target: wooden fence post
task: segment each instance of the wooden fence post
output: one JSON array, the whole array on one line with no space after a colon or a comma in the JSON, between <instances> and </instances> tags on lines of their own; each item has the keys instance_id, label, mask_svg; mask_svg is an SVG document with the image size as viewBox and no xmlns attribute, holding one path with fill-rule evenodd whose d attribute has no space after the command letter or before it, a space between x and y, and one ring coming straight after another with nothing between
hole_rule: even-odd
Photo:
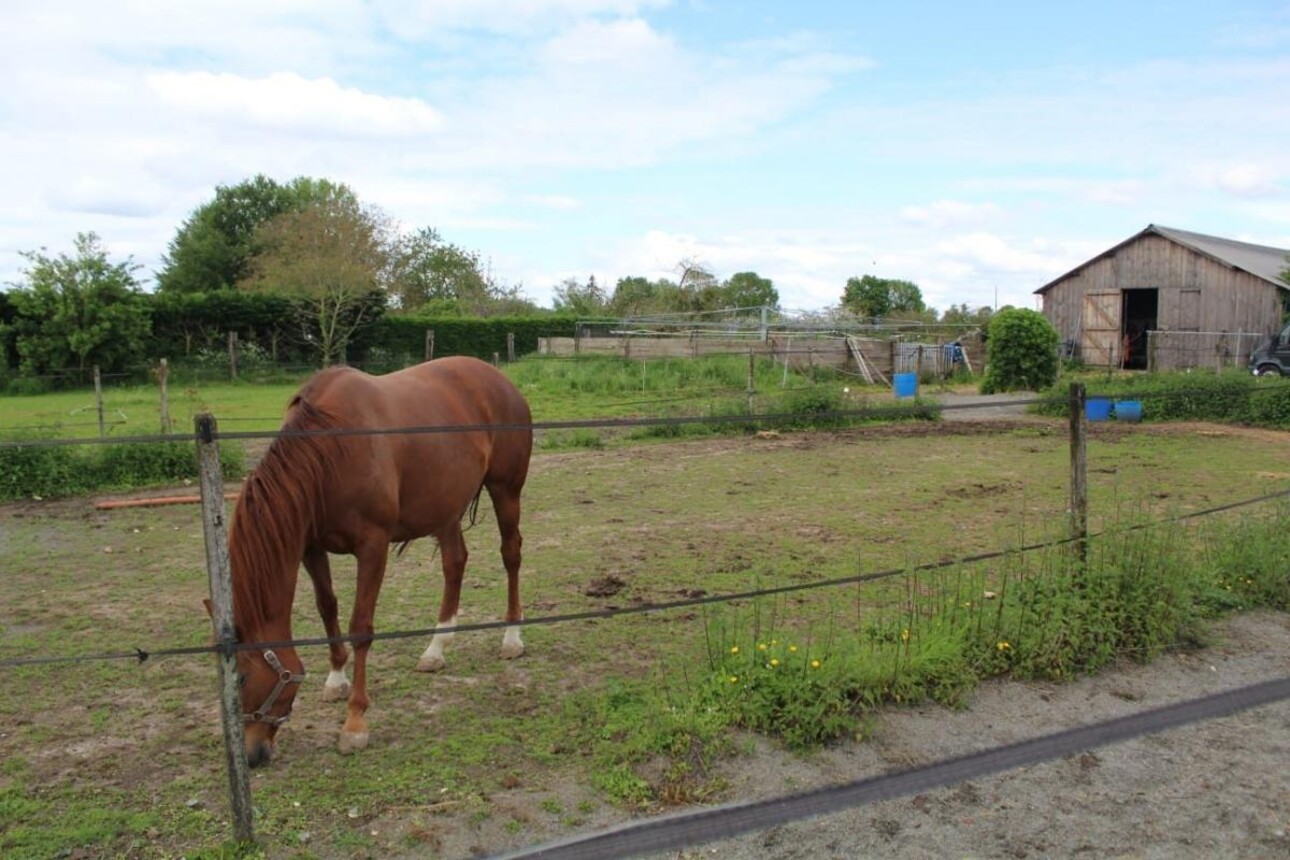
<instances>
[{"instance_id":1,"label":"wooden fence post","mask_svg":"<svg viewBox=\"0 0 1290 860\"><path fill-rule=\"evenodd\" d=\"M508 363L514 363L516 360L515 333L507 333L506 339L507 349L507 356Z\"/></svg>"},{"instance_id":2,"label":"wooden fence post","mask_svg":"<svg viewBox=\"0 0 1290 860\"><path fill-rule=\"evenodd\" d=\"M1085 429L1085 411L1086 397L1084 384L1070 383L1069 411L1071 470L1070 500L1071 522L1071 538L1075 543L1077 556L1081 565L1085 564L1087 557L1088 509L1087 484L1087 463Z\"/></svg>"},{"instance_id":3,"label":"wooden fence post","mask_svg":"<svg viewBox=\"0 0 1290 860\"><path fill-rule=\"evenodd\" d=\"M160 392L160 415L161 433L166 434L170 433L172 426L169 410L168 387L168 358L161 358L159 362L158 377Z\"/></svg>"},{"instance_id":4,"label":"wooden fence post","mask_svg":"<svg viewBox=\"0 0 1290 860\"><path fill-rule=\"evenodd\" d=\"M433 360L435 349L435 332L432 328L425 331L425 361Z\"/></svg>"},{"instance_id":5,"label":"wooden fence post","mask_svg":"<svg viewBox=\"0 0 1290 860\"><path fill-rule=\"evenodd\" d=\"M492 362L495 367L498 367L500 363L500 357L498 352L493 352Z\"/></svg>"},{"instance_id":6,"label":"wooden fence post","mask_svg":"<svg viewBox=\"0 0 1290 860\"><path fill-rule=\"evenodd\" d=\"M248 767L246 757L235 650L236 636L233 620L232 592L222 479L216 435L217 427L214 416L202 412L195 420L199 462L203 525L211 599L211 614L215 640L220 649L218 662L221 694L221 718L229 779L235 838L248 843L253 840L253 816Z\"/></svg>"},{"instance_id":7,"label":"wooden fence post","mask_svg":"<svg viewBox=\"0 0 1290 860\"><path fill-rule=\"evenodd\" d=\"M238 337L236 331L230 331L228 334L228 348L230 368L230 377L234 382L238 379L237 356Z\"/></svg>"},{"instance_id":8,"label":"wooden fence post","mask_svg":"<svg viewBox=\"0 0 1290 860\"><path fill-rule=\"evenodd\" d=\"M93 380L95 392L95 400L97 416L99 436L102 437L106 436L105 427L104 409L100 368L96 363L93 367Z\"/></svg>"}]
</instances>

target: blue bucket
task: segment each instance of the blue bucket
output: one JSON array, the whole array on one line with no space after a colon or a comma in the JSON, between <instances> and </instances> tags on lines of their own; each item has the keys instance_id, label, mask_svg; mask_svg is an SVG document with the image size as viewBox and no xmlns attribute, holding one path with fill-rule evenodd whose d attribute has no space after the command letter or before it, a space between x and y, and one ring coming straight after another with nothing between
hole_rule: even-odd
<instances>
[{"instance_id":1,"label":"blue bucket","mask_svg":"<svg viewBox=\"0 0 1290 860\"><path fill-rule=\"evenodd\" d=\"M916 373L898 373L893 375L893 387L896 398L914 397L917 395L918 383L918 378Z\"/></svg>"},{"instance_id":2,"label":"blue bucket","mask_svg":"<svg viewBox=\"0 0 1290 860\"><path fill-rule=\"evenodd\" d=\"M1142 417L1142 405L1140 401L1128 400L1124 400L1115 402L1114 411L1115 418L1120 421L1135 422L1139 422Z\"/></svg>"},{"instance_id":3,"label":"blue bucket","mask_svg":"<svg viewBox=\"0 0 1290 860\"><path fill-rule=\"evenodd\" d=\"M1109 420L1112 410L1112 401L1108 398L1089 398L1086 402L1086 418L1090 421L1105 421Z\"/></svg>"}]
</instances>

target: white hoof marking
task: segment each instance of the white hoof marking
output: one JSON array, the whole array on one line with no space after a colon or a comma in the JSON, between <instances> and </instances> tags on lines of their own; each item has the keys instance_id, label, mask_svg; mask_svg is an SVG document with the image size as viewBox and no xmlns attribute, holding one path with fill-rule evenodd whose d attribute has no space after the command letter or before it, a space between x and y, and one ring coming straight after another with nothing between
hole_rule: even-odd
<instances>
[{"instance_id":1,"label":"white hoof marking","mask_svg":"<svg viewBox=\"0 0 1290 860\"><path fill-rule=\"evenodd\" d=\"M440 671L447 665L444 656L444 649L455 635L452 631L457 622L457 616L455 615L447 621L440 624L436 627L437 631L433 636L429 645L421 657L417 665L417 671L428 672Z\"/></svg>"},{"instance_id":2,"label":"white hoof marking","mask_svg":"<svg viewBox=\"0 0 1290 860\"><path fill-rule=\"evenodd\" d=\"M324 684L323 691L323 701L332 702L347 699L350 693L350 682L343 671L331 670Z\"/></svg>"},{"instance_id":3,"label":"white hoof marking","mask_svg":"<svg viewBox=\"0 0 1290 860\"><path fill-rule=\"evenodd\" d=\"M503 659L513 659L521 656L524 652L524 646L521 638L520 627L516 626L510 626L506 628L501 651L501 655Z\"/></svg>"}]
</instances>

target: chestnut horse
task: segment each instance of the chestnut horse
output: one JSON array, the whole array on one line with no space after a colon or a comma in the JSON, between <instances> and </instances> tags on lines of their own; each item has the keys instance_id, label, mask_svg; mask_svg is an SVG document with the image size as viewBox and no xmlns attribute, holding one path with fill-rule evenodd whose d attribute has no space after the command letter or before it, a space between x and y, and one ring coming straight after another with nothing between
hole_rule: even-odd
<instances>
[{"instance_id":1,"label":"chestnut horse","mask_svg":"<svg viewBox=\"0 0 1290 860\"><path fill-rule=\"evenodd\" d=\"M342 753L364 748L368 743L366 666L375 609L391 545L430 535L438 540L445 581L435 634L416 667L423 672L444 668L443 649L455 625L467 552L461 521L484 488L491 497L501 537L501 553L508 579L507 622L523 618L518 590L521 561L520 501L532 450L531 412L522 395L504 375L484 361L450 356L376 378L348 367L323 370L306 382L290 400L280 435L244 483L231 528L229 543L236 629L240 643L290 641L292 606L301 562L313 582L317 606L329 638L340 635L328 553L347 554L357 558L357 588L348 632L355 638L352 688L344 672L348 654L343 643L330 646L331 669L322 692L327 701L348 697L348 714L338 739ZM270 760L279 727L288 719L304 667L293 647L238 651L248 761L253 767ZM380 430L432 426L476 428L435 432L292 435L291 431ZM518 625L506 627L501 656L513 659L524 652Z\"/></svg>"}]
</instances>

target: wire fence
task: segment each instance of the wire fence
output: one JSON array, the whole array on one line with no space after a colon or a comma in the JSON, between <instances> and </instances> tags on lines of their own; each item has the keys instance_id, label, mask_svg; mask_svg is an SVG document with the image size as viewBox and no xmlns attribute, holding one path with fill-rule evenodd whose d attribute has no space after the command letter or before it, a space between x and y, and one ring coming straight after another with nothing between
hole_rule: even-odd
<instances>
[{"instance_id":1,"label":"wire fence","mask_svg":"<svg viewBox=\"0 0 1290 860\"><path fill-rule=\"evenodd\" d=\"M1274 701L1290 696L1290 678L1264 685L1014 745L901 773L814 793L780 798L773 802L726 807L626 828L609 834L596 834L514 855L518 857L576 857L625 856L693 844L843 808L1028 763ZM781 413L753 416L707 416L599 419L508 424L481 424L407 427L347 428L306 431L221 431L208 441L270 439L319 436L364 436L674 426L707 423L789 422L803 419L878 419L931 413L929 407L919 406L837 410L824 413ZM857 584L989 561L1013 555L1058 547L1112 533L1096 532L916 565L861 573L850 576L645 604L529 618L516 622L489 622L456 625L455 632L494 630L512 626L555 625L677 610ZM143 662L164 658L216 655L228 658L237 651L423 638L436 632L434 627L379 632L364 636L312 637L278 641L228 642L196 646L136 646L93 654L33 655L0 659L0 669L107 661ZM34 439L0 442L0 448L70 445L174 442L193 437L176 434L152 434L100 439ZM1207 516L1289 497L1290 489L1216 506L1156 522L1126 527L1135 530ZM1067 403L1067 398L1037 397L1011 403L1012 407ZM939 407L982 409L981 403Z\"/></svg>"},{"instance_id":2,"label":"wire fence","mask_svg":"<svg viewBox=\"0 0 1290 860\"><path fill-rule=\"evenodd\" d=\"M516 621L499 621L456 624L452 629L457 633L502 630L508 627L537 627L687 609L866 583L997 560L1016 555L1067 546L1073 543L1188 521L1290 497L1290 489L1214 506L1152 522L1135 524L1118 529L1095 531L1079 537L1067 537L918 564L820 580L622 607L526 618ZM438 628L430 627L378 632L363 636L306 637L283 640L257 640L224 645L143 647L93 654L35 656L0 659L0 669L91 662L133 661L142 663L151 659L285 648L299 648L421 638L434 634Z\"/></svg>"}]
</instances>

